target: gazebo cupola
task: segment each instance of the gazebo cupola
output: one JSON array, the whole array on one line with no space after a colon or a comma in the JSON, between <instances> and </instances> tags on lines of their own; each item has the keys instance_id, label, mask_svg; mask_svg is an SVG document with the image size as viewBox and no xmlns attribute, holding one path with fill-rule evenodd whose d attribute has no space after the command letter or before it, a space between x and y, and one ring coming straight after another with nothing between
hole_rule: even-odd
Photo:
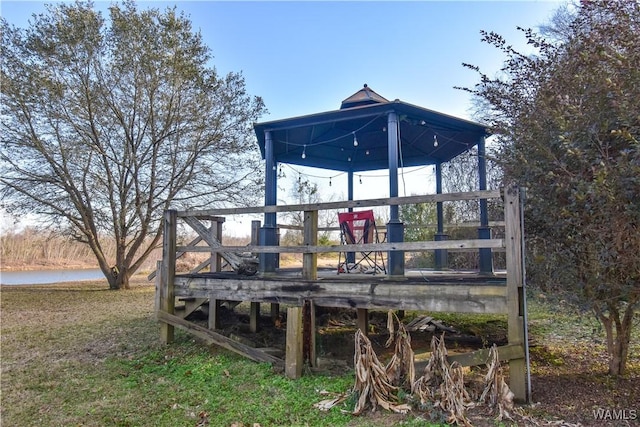
<instances>
[{"instance_id":1,"label":"gazebo cupola","mask_svg":"<svg viewBox=\"0 0 640 427\"><path fill-rule=\"evenodd\" d=\"M389 101L375 92L369 88L367 84L364 84L364 87L343 101L342 101L340 109L352 108L353 107L382 103L388 103Z\"/></svg>"},{"instance_id":2,"label":"gazebo cupola","mask_svg":"<svg viewBox=\"0 0 640 427\"><path fill-rule=\"evenodd\" d=\"M409 167L428 165L436 165L436 192L442 193L442 165L474 146L478 147L479 190L486 190L485 137L489 135L486 126L396 100L390 102L366 85L344 100L338 110L255 124L254 127L262 155L265 160L265 206L277 205L277 163L307 166L348 173L348 198L353 201L353 178L355 172L387 169L389 174L389 198L398 197L398 166ZM387 238L389 242L403 242L403 225L400 221L398 205L390 205ZM261 235L261 244L276 245L276 213L266 213ZM404 275L404 254L390 252L389 257L389 275ZM479 238L490 238L486 201L481 199ZM485 272L492 271L490 250L481 250L480 269ZM442 203L437 205L438 227L437 239L444 239ZM260 263L265 272L275 271L275 261L266 253Z\"/></svg>"}]
</instances>

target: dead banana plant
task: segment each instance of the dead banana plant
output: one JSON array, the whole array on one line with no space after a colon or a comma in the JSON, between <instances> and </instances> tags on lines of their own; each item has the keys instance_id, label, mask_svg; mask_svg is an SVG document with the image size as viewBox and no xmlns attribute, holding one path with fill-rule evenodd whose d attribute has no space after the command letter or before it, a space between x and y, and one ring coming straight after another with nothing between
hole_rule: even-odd
<instances>
[{"instance_id":1,"label":"dead banana plant","mask_svg":"<svg viewBox=\"0 0 640 427\"><path fill-rule=\"evenodd\" d=\"M471 426L465 414L467 409L474 406L464 385L464 377L462 368L456 363L450 364L447 359L447 352L444 342L444 333L442 338L433 337L431 343L431 354L422 376L413 383L412 393L420 399L421 404L432 403L434 407L439 408L447 415L447 421L458 425Z\"/></svg>"},{"instance_id":2,"label":"dead banana plant","mask_svg":"<svg viewBox=\"0 0 640 427\"><path fill-rule=\"evenodd\" d=\"M396 395L398 388L391 383L384 366L379 360L372 347L370 340L358 329L355 335L355 343L354 366L356 377L354 392L358 393L358 398L353 413L355 415L360 415L363 411L369 407L374 411L379 406L385 409L400 413L405 413L410 410L410 406L406 404L400 404Z\"/></svg>"},{"instance_id":3,"label":"dead banana plant","mask_svg":"<svg viewBox=\"0 0 640 427\"><path fill-rule=\"evenodd\" d=\"M497 348L495 344L490 348L487 366L488 371L484 379L484 389L480 397L479 402L487 405L491 413L497 413L497 419L501 420L504 418L512 419L511 414L514 408L513 399L514 395L507 385L501 372L501 367Z\"/></svg>"},{"instance_id":4,"label":"dead banana plant","mask_svg":"<svg viewBox=\"0 0 640 427\"><path fill-rule=\"evenodd\" d=\"M386 370L389 379L392 384L405 390L409 391L415 380L415 376L414 353L411 346L411 337L405 327L392 310L389 310L388 315L387 327L390 335L385 345L388 348L395 340L395 347L393 356L387 365ZM394 327L396 321L398 324L398 328L396 332Z\"/></svg>"}]
</instances>

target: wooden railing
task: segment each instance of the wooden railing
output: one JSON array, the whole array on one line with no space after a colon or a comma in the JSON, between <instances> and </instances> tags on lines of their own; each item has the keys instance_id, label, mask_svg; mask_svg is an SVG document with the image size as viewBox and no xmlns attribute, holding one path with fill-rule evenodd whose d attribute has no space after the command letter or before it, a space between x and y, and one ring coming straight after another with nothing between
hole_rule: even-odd
<instances>
[{"instance_id":1,"label":"wooden railing","mask_svg":"<svg viewBox=\"0 0 640 427\"><path fill-rule=\"evenodd\" d=\"M165 235L174 235L178 220L184 221L198 233L199 237L186 246L167 247L169 242L165 239L164 257L168 263L175 263L175 253L202 252L217 254L251 253L256 254L264 253L269 254L301 253L308 257L323 253L345 252L344 245L317 245L318 223L318 211L396 205L404 205L422 203L431 203L501 198L499 190L482 191L374 199L307 204L285 205L239 208L228 208L204 210L167 211L165 215ZM305 223L302 229L305 240L304 245L288 246L262 246L254 242L247 246L234 246L216 245L196 246L201 240L210 241L209 230L202 222L208 220L217 221L225 215L278 213L284 212L304 212ZM397 242L376 243L349 245L349 251L357 252L361 251L400 252L409 251L414 252L440 250L476 250L481 248L503 250L505 246L504 239L466 239L460 240ZM205 262L200 268L207 267ZM314 275L310 271L307 275Z\"/></svg>"}]
</instances>

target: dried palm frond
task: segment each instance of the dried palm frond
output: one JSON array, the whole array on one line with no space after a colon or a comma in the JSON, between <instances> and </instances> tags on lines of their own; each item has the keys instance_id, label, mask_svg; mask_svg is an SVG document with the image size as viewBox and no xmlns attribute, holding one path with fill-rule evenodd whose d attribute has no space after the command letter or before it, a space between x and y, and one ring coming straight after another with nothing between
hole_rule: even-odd
<instances>
[{"instance_id":1,"label":"dried palm frond","mask_svg":"<svg viewBox=\"0 0 640 427\"><path fill-rule=\"evenodd\" d=\"M398 388L392 385L389 379L384 366L379 360L372 347L370 340L358 329L355 336L355 344L354 365L356 377L354 391L358 393L359 397L353 412L354 415L360 415L369 405L373 411L379 406L385 409L400 413L405 413L411 408L405 404L399 404L395 393Z\"/></svg>"},{"instance_id":2,"label":"dried palm frond","mask_svg":"<svg viewBox=\"0 0 640 427\"><path fill-rule=\"evenodd\" d=\"M324 390L319 393L323 395L330 395L331 398L323 400L314 404L313 407L322 411L328 411L335 406L347 400L350 394L347 393L331 393Z\"/></svg>"},{"instance_id":3,"label":"dried palm frond","mask_svg":"<svg viewBox=\"0 0 640 427\"><path fill-rule=\"evenodd\" d=\"M498 351L495 344L490 348L489 355L489 362L487 363L488 371L484 379L484 389L478 402L486 404L492 413L497 412L497 419L501 420L504 418L512 419L510 412L514 410L514 405L513 401L514 395L507 385L501 372Z\"/></svg>"},{"instance_id":4,"label":"dried palm frond","mask_svg":"<svg viewBox=\"0 0 640 427\"><path fill-rule=\"evenodd\" d=\"M414 353L411 346L411 338L405 327L396 316L394 312L390 310L388 313L388 320L387 325L389 330L390 336L386 346L389 346L392 341L392 336L395 340L395 347L394 354L387 365L386 370L389 379L394 386L410 390L415 380L415 376ZM394 334L394 317L398 324L398 330Z\"/></svg>"}]
</instances>

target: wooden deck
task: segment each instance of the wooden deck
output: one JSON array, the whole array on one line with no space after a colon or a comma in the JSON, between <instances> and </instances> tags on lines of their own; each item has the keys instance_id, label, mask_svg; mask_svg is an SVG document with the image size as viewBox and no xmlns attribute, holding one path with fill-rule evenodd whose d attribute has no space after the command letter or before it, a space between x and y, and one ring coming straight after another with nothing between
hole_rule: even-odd
<instances>
[{"instance_id":1,"label":"wooden deck","mask_svg":"<svg viewBox=\"0 0 640 427\"><path fill-rule=\"evenodd\" d=\"M517 399L526 400L526 380L523 287L522 229L521 225L519 189L511 186L502 193L497 191L429 195L359 201L332 202L323 204L191 211L169 211L165 213L163 259L158 265L156 301L158 319L161 323L161 339L168 343L172 341L174 326L255 360L265 361L284 367L287 375L294 378L301 375L303 363L302 342L313 341L315 324L314 306L354 308L358 314L358 326L366 332L366 310L375 309L411 310L429 312L489 313L507 314L509 345L504 347L501 356L510 361L510 387ZM504 210L504 239L450 240L349 245L349 251L381 251L396 259L408 252L431 251L503 251L506 258L506 272L483 273L464 271L403 270L403 274L378 275L354 273L337 274L337 269L318 268L318 253L346 252L342 245L318 246L318 211L375 206L451 202L462 200L482 200L502 198ZM273 314L278 312L280 304L287 305L287 332L286 359L282 360L234 342L216 332L216 314L220 301L251 301L251 316L254 323L260 308L259 303L269 303ZM304 214L304 241L302 246L267 246L254 243L247 247L224 247L214 237L220 237L223 215L287 212L300 211ZM263 269L253 276L240 275L233 272L220 272L221 258L232 252L249 252L260 256L261 268L272 265L278 253L299 253L303 255L302 269ZM192 308L205 302L209 302L209 327L205 328L174 315L177 299L189 300ZM189 273L176 273L176 258L186 252L207 252L211 254L210 260ZM186 246L177 246L177 224L180 220L197 232L198 237ZM484 363L479 353L468 358L479 363ZM204 226L205 221L211 221L211 227Z\"/></svg>"}]
</instances>

